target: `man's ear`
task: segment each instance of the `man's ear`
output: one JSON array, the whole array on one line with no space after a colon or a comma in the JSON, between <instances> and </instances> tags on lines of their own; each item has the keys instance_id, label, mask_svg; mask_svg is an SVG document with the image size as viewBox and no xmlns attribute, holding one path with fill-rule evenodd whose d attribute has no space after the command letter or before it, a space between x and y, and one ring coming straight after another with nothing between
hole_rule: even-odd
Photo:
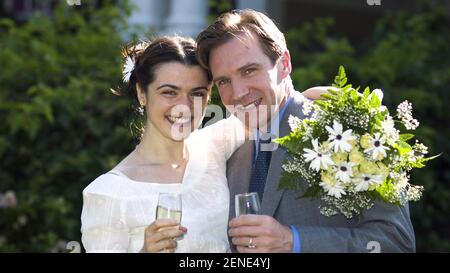
<instances>
[{"instance_id":1,"label":"man's ear","mask_svg":"<svg viewBox=\"0 0 450 273\"><path fill-rule=\"evenodd\" d=\"M285 50L282 55L279 61L280 67L281 65L281 74L282 78L289 76L292 71L291 59L290 54L288 50Z\"/></svg>"},{"instance_id":2,"label":"man's ear","mask_svg":"<svg viewBox=\"0 0 450 273\"><path fill-rule=\"evenodd\" d=\"M145 106L146 104L146 94L141 88L139 85L139 84L136 83L135 87L137 94L137 96L139 103L141 106Z\"/></svg>"}]
</instances>

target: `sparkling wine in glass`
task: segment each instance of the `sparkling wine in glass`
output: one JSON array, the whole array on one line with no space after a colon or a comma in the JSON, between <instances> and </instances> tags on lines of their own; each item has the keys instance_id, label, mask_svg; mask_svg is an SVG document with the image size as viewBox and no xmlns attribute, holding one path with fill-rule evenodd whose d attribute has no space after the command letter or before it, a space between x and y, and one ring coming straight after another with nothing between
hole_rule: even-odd
<instances>
[{"instance_id":1,"label":"sparkling wine in glass","mask_svg":"<svg viewBox=\"0 0 450 273\"><path fill-rule=\"evenodd\" d=\"M235 211L236 217L246 214L261 214L261 209L260 200L257 192L253 192L249 193L244 193L235 195Z\"/></svg>"},{"instance_id":2,"label":"sparkling wine in glass","mask_svg":"<svg viewBox=\"0 0 450 273\"><path fill-rule=\"evenodd\" d=\"M156 213L156 219L173 219L177 220L181 223L182 207L181 194L177 193L159 193L158 202Z\"/></svg>"}]
</instances>

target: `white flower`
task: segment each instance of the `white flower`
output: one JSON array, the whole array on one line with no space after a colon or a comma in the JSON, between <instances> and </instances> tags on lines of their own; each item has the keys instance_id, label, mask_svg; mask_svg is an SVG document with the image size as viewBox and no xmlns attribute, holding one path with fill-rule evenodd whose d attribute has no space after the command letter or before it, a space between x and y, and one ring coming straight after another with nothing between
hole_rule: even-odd
<instances>
[{"instance_id":1,"label":"white flower","mask_svg":"<svg viewBox=\"0 0 450 273\"><path fill-rule=\"evenodd\" d=\"M362 174L353 181L356 185L355 190L359 192L360 191L367 191L369 188L370 187L374 185L378 185L382 183L383 181L382 177L378 175Z\"/></svg>"},{"instance_id":2,"label":"white flower","mask_svg":"<svg viewBox=\"0 0 450 273\"><path fill-rule=\"evenodd\" d=\"M346 194L346 193L343 188L343 185L338 181L334 179L329 179L331 180L322 180L319 184L324 190L328 195L333 196L337 198L341 198L341 196Z\"/></svg>"},{"instance_id":3,"label":"white flower","mask_svg":"<svg viewBox=\"0 0 450 273\"><path fill-rule=\"evenodd\" d=\"M386 150L390 149L382 144L384 144L386 140L384 136L383 135L382 137L380 133L375 133L371 140L370 145L371 146L363 151L371 155L373 160L380 160L386 157Z\"/></svg>"},{"instance_id":4,"label":"white flower","mask_svg":"<svg viewBox=\"0 0 450 273\"><path fill-rule=\"evenodd\" d=\"M302 111L305 116L308 116L311 111L313 107L313 102L307 99L307 100L304 101L302 105Z\"/></svg>"},{"instance_id":5,"label":"white flower","mask_svg":"<svg viewBox=\"0 0 450 273\"><path fill-rule=\"evenodd\" d=\"M350 162L342 162L335 166L336 169L335 178L345 183L351 181L351 177L353 174L352 167L356 165L355 164Z\"/></svg>"},{"instance_id":6,"label":"white flower","mask_svg":"<svg viewBox=\"0 0 450 273\"><path fill-rule=\"evenodd\" d=\"M335 153L339 151L348 152L352 149L352 145L347 142L356 139L356 137L352 135L352 130L350 129L343 132L343 125L338 122L334 120L333 123L333 128L332 128L328 126L325 127L327 131L328 131L330 135L328 140L331 141L330 144L334 149Z\"/></svg>"},{"instance_id":7,"label":"white flower","mask_svg":"<svg viewBox=\"0 0 450 273\"><path fill-rule=\"evenodd\" d=\"M302 121L301 119L296 116L290 115L288 119L288 123L290 127L292 132L296 129L299 129L301 125Z\"/></svg>"},{"instance_id":8,"label":"white flower","mask_svg":"<svg viewBox=\"0 0 450 273\"><path fill-rule=\"evenodd\" d=\"M134 71L134 66L135 66L134 62L131 57L127 57L126 60L126 61L123 67L123 82L127 83L128 82L129 82L133 69Z\"/></svg>"},{"instance_id":9,"label":"white flower","mask_svg":"<svg viewBox=\"0 0 450 273\"><path fill-rule=\"evenodd\" d=\"M329 164L330 165L334 164L335 163L331 160L331 156L321 147L319 147L318 143L318 139L314 139L312 140L313 148L315 150L307 149L309 148L304 148L305 153L306 152L303 156L305 157L305 161L307 162L311 161L309 168L319 171L322 167L322 169L327 169Z\"/></svg>"},{"instance_id":10,"label":"white flower","mask_svg":"<svg viewBox=\"0 0 450 273\"><path fill-rule=\"evenodd\" d=\"M412 113L412 104L406 100L405 101L399 104L397 108L397 115L402 121L402 122L408 130L414 130L419 126L419 122L415 119L413 118Z\"/></svg>"},{"instance_id":11,"label":"white flower","mask_svg":"<svg viewBox=\"0 0 450 273\"><path fill-rule=\"evenodd\" d=\"M385 137L386 137L386 141L389 145L393 145L398 141L399 137L399 132L394 126L394 121L390 115L387 115L384 121L381 122L381 130Z\"/></svg>"}]
</instances>

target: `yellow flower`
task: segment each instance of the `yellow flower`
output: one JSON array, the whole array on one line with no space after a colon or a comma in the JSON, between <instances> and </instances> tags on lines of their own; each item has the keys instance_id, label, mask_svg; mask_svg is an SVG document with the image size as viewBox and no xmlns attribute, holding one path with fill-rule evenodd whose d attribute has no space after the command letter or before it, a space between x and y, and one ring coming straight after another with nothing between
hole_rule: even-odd
<instances>
[{"instance_id":1,"label":"yellow flower","mask_svg":"<svg viewBox=\"0 0 450 273\"><path fill-rule=\"evenodd\" d=\"M378 174L379 170L379 168L376 163L370 161L364 160L360 163L360 172L366 174Z\"/></svg>"},{"instance_id":2,"label":"yellow flower","mask_svg":"<svg viewBox=\"0 0 450 273\"><path fill-rule=\"evenodd\" d=\"M361 136L360 143L361 147L365 149L367 149L371 147L372 146L371 143L372 137L368 134L363 134L365 135Z\"/></svg>"},{"instance_id":3,"label":"yellow flower","mask_svg":"<svg viewBox=\"0 0 450 273\"><path fill-rule=\"evenodd\" d=\"M347 157L348 153L342 152L336 152L338 153L334 153L331 158L335 164L341 163L342 162L347 161Z\"/></svg>"},{"instance_id":4,"label":"yellow flower","mask_svg":"<svg viewBox=\"0 0 450 273\"><path fill-rule=\"evenodd\" d=\"M327 140L321 143L321 147L326 151L330 150L331 146L330 148L330 142Z\"/></svg>"},{"instance_id":5,"label":"yellow flower","mask_svg":"<svg viewBox=\"0 0 450 273\"><path fill-rule=\"evenodd\" d=\"M349 155L349 159L352 163L359 164L364 160L364 155L358 149L353 149L350 153Z\"/></svg>"},{"instance_id":6,"label":"yellow flower","mask_svg":"<svg viewBox=\"0 0 450 273\"><path fill-rule=\"evenodd\" d=\"M322 181L323 182L330 185L334 185L335 184L335 180L332 175L328 172L323 172L321 177Z\"/></svg>"},{"instance_id":7,"label":"yellow flower","mask_svg":"<svg viewBox=\"0 0 450 273\"><path fill-rule=\"evenodd\" d=\"M356 139L352 139L352 140L347 141L353 148L357 148L357 144L358 144Z\"/></svg>"},{"instance_id":8,"label":"yellow flower","mask_svg":"<svg viewBox=\"0 0 450 273\"><path fill-rule=\"evenodd\" d=\"M374 159L378 161L380 161L386 157L381 153L378 153L376 154Z\"/></svg>"},{"instance_id":9,"label":"yellow flower","mask_svg":"<svg viewBox=\"0 0 450 273\"><path fill-rule=\"evenodd\" d=\"M379 168L379 172L382 176L384 181L388 175L389 175L390 171L388 167L383 163L382 162L378 162L377 164Z\"/></svg>"}]
</instances>

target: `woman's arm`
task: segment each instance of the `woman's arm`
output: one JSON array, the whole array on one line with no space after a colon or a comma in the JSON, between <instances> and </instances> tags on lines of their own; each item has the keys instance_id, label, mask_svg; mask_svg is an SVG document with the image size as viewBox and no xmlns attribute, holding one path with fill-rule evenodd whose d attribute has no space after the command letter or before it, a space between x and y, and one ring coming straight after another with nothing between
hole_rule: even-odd
<instances>
[{"instance_id":1,"label":"woman's arm","mask_svg":"<svg viewBox=\"0 0 450 273\"><path fill-rule=\"evenodd\" d=\"M329 86L315 86L317 87L313 87L309 88L302 92L303 95L309 99L313 100L322 99L321 94L327 93L328 88L329 89L333 89L333 87Z\"/></svg>"}]
</instances>

